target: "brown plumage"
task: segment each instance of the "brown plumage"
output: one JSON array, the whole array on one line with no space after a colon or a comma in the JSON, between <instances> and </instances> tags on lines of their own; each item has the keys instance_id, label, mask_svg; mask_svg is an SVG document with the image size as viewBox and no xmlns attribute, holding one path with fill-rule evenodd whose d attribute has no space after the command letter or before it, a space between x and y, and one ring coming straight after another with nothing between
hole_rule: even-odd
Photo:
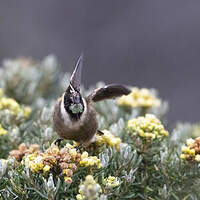
<instances>
[{"instance_id":1,"label":"brown plumage","mask_svg":"<svg viewBox=\"0 0 200 200\"><path fill-rule=\"evenodd\" d=\"M61 138L66 139L73 140L82 143L89 143L96 131L98 126L96 117L96 113L94 109L93 102L88 99L86 102L87 104L87 109L88 109L85 117L83 121L79 122L76 121L72 122L75 126L77 128L71 128L64 123L64 120L61 113L61 100L63 99L59 98L57 102L55 108L53 117L54 125L54 129L58 134Z\"/></svg>"},{"instance_id":2,"label":"brown plumage","mask_svg":"<svg viewBox=\"0 0 200 200\"><path fill-rule=\"evenodd\" d=\"M81 72L82 66L82 55L78 61L74 71L70 80L70 83L67 89L60 99L58 99L54 110L53 119L54 129L62 139L74 140L82 144L88 144L92 141L97 131L98 125L96 117L96 112L94 108L94 102L100 101L106 99L118 97L122 95L126 95L130 93L130 90L126 87L122 85L117 84L113 84L94 90L88 97L84 98L81 96L80 91Z\"/></svg>"}]
</instances>

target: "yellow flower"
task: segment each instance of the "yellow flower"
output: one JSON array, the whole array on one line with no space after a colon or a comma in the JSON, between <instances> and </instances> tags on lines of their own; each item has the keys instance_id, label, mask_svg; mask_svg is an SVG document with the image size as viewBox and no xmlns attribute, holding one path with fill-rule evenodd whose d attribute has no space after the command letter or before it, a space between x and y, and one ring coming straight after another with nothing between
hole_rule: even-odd
<instances>
[{"instance_id":1,"label":"yellow flower","mask_svg":"<svg viewBox=\"0 0 200 200\"><path fill-rule=\"evenodd\" d=\"M181 153L180 158L185 160L192 161L200 162L200 137L196 138L195 140L191 138L186 140L186 147L185 145L181 147L182 155Z\"/></svg>"},{"instance_id":2,"label":"yellow flower","mask_svg":"<svg viewBox=\"0 0 200 200\"><path fill-rule=\"evenodd\" d=\"M0 135L4 135L7 134L7 130L4 129L0 123Z\"/></svg>"},{"instance_id":3,"label":"yellow flower","mask_svg":"<svg viewBox=\"0 0 200 200\"><path fill-rule=\"evenodd\" d=\"M26 156L25 159L25 164L29 165L30 161L32 161L36 158L37 154L30 154Z\"/></svg>"},{"instance_id":4,"label":"yellow flower","mask_svg":"<svg viewBox=\"0 0 200 200\"><path fill-rule=\"evenodd\" d=\"M1 109L7 109L11 111L14 115L18 115L16 114L20 113L21 110L19 105L14 99L8 98L3 97L3 98L0 99Z\"/></svg>"},{"instance_id":5,"label":"yellow flower","mask_svg":"<svg viewBox=\"0 0 200 200\"><path fill-rule=\"evenodd\" d=\"M73 149L74 148L74 146L68 143L65 145L66 148ZM75 143L75 142L74 142ZM78 143L77 143L78 144ZM78 145L77 145L78 146Z\"/></svg>"},{"instance_id":6,"label":"yellow flower","mask_svg":"<svg viewBox=\"0 0 200 200\"><path fill-rule=\"evenodd\" d=\"M186 140L187 147L188 146L189 146L193 145L195 141L193 140L195 139L190 138Z\"/></svg>"},{"instance_id":7,"label":"yellow flower","mask_svg":"<svg viewBox=\"0 0 200 200\"><path fill-rule=\"evenodd\" d=\"M137 135L141 137L142 138L152 140L156 138L160 139L166 136L168 136L168 131L165 130L159 119L157 119L155 115L149 114L147 114L143 117L138 117L128 121L127 126L129 133L133 136Z\"/></svg>"},{"instance_id":8,"label":"yellow flower","mask_svg":"<svg viewBox=\"0 0 200 200\"><path fill-rule=\"evenodd\" d=\"M29 167L31 170L31 171L36 172L40 172L38 171L43 170L44 167L43 158L42 156L35 154L30 154L26 156L25 157L25 165Z\"/></svg>"},{"instance_id":9,"label":"yellow flower","mask_svg":"<svg viewBox=\"0 0 200 200\"><path fill-rule=\"evenodd\" d=\"M92 175L88 175L87 177L86 175L85 182L87 184L94 185L96 182L93 177Z\"/></svg>"},{"instance_id":10,"label":"yellow flower","mask_svg":"<svg viewBox=\"0 0 200 200\"><path fill-rule=\"evenodd\" d=\"M94 166L98 166L96 167L101 168L102 166L102 165L99 159L95 156L88 156L88 153L87 152L83 152L81 156L80 165L81 166L89 167Z\"/></svg>"},{"instance_id":11,"label":"yellow flower","mask_svg":"<svg viewBox=\"0 0 200 200\"><path fill-rule=\"evenodd\" d=\"M3 97L1 97L0 100L0 110L5 110L5 109L9 111L12 115L16 115L20 114L24 117L26 118L29 117L29 116L31 112L31 108L29 107L24 107L24 108L19 105L14 99Z\"/></svg>"},{"instance_id":12,"label":"yellow flower","mask_svg":"<svg viewBox=\"0 0 200 200\"><path fill-rule=\"evenodd\" d=\"M120 183L117 177L111 176L107 177L109 178L104 179L104 183L107 188L113 188L119 186Z\"/></svg>"},{"instance_id":13,"label":"yellow flower","mask_svg":"<svg viewBox=\"0 0 200 200\"><path fill-rule=\"evenodd\" d=\"M77 155L77 152L75 148L71 149L70 148L69 153L74 157L78 156Z\"/></svg>"},{"instance_id":14,"label":"yellow flower","mask_svg":"<svg viewBox=\"0 0 200 200\"><path fill-rule=\"evenodd\" d=\"M184 153L189 153L190 149L190 148L186 146L182 146L181 151Z\"/></svg>"},{"instance_id":15,"label":"yellow flower","mask_svg":"<svg viewBox=\"0 0 200 200\"><path fill-rule=\"evenodd\" d=\"M50 171L49 170L52 168L48 165L45 165L43 169L44 174L45 173Z\"/></svg>"},{"instance_id":16,"label":"yellow flower","mask_svg":"<svg viewBox=\"0 0 200 200\"><path fill-rule=\"evenodd\" d=\"M79 200L84 200L85 198L83 195L79 194L77 196L76 194L76 199Z\"/></svg>"},{"instance_id":17,"label":"yellow flower","mask_svg":"<svg viewBox=\"0 0 200 200\"><path fill-rule=\"evenodd\" d=\"M99 195L102 191L100 185L95 181L93 176L92 175L88 175L88 177L87 175L84 182L80 184L79 189L79 193L80 194L76 195L76 199L79 200L94 199L98 199Z\"/></svg>"},{"instance_id":18,"label":"yellow flower","mask_svg":"<svg viewBox=\"0 0 200 200\"><path fill-rule=\"evenodd\" d=\"M186 155L185 154L181 154L180 157L182 159L186 159Z\"/></svg>"},{"instance_id":19,"label":"yellow flower","mask_svg":"<svg viewBox=\"0 0 200 200\"><path fill-rule=\"evenodd\" d=\"M86 151L81 154L81 159L88 158L88 153Z\"/></svg>"},{"instance_id":20,"label":"yellow flower","mask_svg":"<svg viewBox=\"0 0 200 200\"><path fill-rule=\"evenodd\" d=\"M101 131L105 134L101 135L97 135L96 138L96 144L100 146L104 144L108 145L106 146L115 147L118 151L119 145L121 143L121 139L118 137L116 137L113 135L107 130L105 130Z\"/></svg>"},{"instance_id":21,"label":"yellow flower","mask_svg":"<svg viewBox=\"0 0 200 200\"><path fill-rule=\"evenodd\" d=\"M65 183L69 184L72 182L72 178L74 173L77 169L80 166L100 168L102 165L99 159L95 156L89 156L87 152L86 151L81 154L82 153L77 152L75 148L72 145L68 144L60 150L58 146L54 145L51 146L43 153L40 151L38 145L31 145L27 150L26 146L22 145L21 144L20 149L23 149L25 153L24 152L25 156L21 155L23 157L23 161L24 165L30 169L33 173L41 173L44 177L45 173L47 173L52 169L61 169L56 171L55 174L56 176L63 175Z\"/></svg>"},{"instance_id":22,"label":"yellow flower","mask_svg":"<svg viewBox=\"0 0 200 200\"><path fill-rule=\"evenodd\" d=\"M58 146L54 145L56 146L52 146L54 147L49 150L51 150L53 154L58 154L59 150Z\"/></svg>"},{"instance_id":23,"label":"yellow flower","mask_svg":"<svg viewBox=\"0 0 200 200\"><path fill-rule=\"evenodd\" d=\"M195 156L195 160L198 162L200 162L200 155L199 154Z\"/></svg>"},{"instance_id":24,"label":"yellow flower","mask_svg":"<svg viewBox=\"0 0 200 200\"><path fill-rule=\"evenodd\" d=\"M68 184L72 183L72 178L70 177L64 177L64 181Z\"/></svg>"},{"instance_id":25,"label":"yellow flower","mask_svg":"<svg viewBox=\"0 0 200 200\"><path fill-rule=\"evenodd\" d=\"M70 169L64 169L63 172L63 174L69 177L71 177L73 175L73 171Z\"/></svg>"},{"instance_id":26,"label":"yellow flower","mask_svg":"<svg viewBox=\"0 0 200 200\"><path fill-rule=\"evenodd\" d=\"M0 89L0 110L5 110L5 109L9 111L12 115L19 115L19 114L26 118L29 117L29 116L31 112L31 108L29 107L23 107L18 104L17 101L11 98L9 98L5 97L3 91L1 87Z\"/></svg>"},{"instance_id":27,"label":"yellow flower","mask_svg":"<svg viewBox=\"0 0 200 200\"><path fill-rule=\"evenodd\" d=\"M30 107L26 107L25 106L24 111L23 113L25 118L29 117L31 112L32 111Z\"/></svg>"},{"instance_id":28,"label":"yellow flower","mask_svg":"<svg viewBox=\"0 0 200 200\"><path fill-rule=\"evenodd\" d=\"M124 95L118 99L118 105L122 106L135 108L138 107L148 107L146 108L152 107L156 107L160 106L161 102L153 93L152 91L145 88L139 89L137 87L133 87L135 88L132 88L132 92L128 95Z\"/></svg>"}]
</instances>

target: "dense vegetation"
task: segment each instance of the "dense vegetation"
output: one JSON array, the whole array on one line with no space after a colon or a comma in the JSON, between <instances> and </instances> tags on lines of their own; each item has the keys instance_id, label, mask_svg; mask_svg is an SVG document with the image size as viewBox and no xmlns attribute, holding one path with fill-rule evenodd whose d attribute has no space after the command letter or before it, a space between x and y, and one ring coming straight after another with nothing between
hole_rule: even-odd
<instances>
[{"instance_id":1,"label":"dense vegetation","mask_svg":"<svg viewBox=\"0 0 200 200\"><path fill-rule=\"evenodd\" d=\"M76 143L72 141L65 141L58 147L52 143L57 137L52 125L52 114L56 100L66 88L69 78L69 74L62 74L54 56L49 56L38 62L25 58L4 61L0 70L0 199L58 199L87 199L91 200L98 199L147 199L151 200L162 199L200 199L199 189L200 185L200 171L199 167L200 157L200 126L188 124L178 124L173 131L169 132L166 121L167 103L159 98L157 92L153 89L139 89L132 86L132 93L115 100L108 100L97 103L96 106L99 128L105 135L97 135L95 143L85 148L76 149ZM82 95L88 95L92 89L86 90L82 87ZM98 83L96 88L104 84Z\"/></svg>"}]
</instances>

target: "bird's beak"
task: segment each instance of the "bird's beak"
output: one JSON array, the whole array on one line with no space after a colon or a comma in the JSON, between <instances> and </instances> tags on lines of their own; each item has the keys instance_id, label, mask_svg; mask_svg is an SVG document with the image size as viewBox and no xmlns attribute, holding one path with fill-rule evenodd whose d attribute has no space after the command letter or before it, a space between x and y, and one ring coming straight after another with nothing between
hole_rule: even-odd
<instances>
[{"instance_id":1,"label":"bird's beak","mask_svg":"<svg viewBox=\"0 0 200 200\"><path fill-rule=\"evenodd\" d=\"M83 55L82 53L78 60L75 68L71 76L70 81L70 85L71 85L74 90L75 88L75 90L80 92L81 79L82 67L83 59Z\"/></svg>"}]
</instances>

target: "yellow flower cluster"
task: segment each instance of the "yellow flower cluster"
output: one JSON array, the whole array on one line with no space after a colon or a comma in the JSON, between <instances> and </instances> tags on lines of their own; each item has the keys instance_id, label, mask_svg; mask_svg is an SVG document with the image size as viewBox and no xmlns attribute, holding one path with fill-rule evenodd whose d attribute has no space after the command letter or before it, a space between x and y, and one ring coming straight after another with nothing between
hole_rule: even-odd
<instances>
[{"instance_id":1,"label":"yellow flower cluster","mask_svg":"<svg viewBox=\"0 0 200 200\"><path fill-rule=\"evenodd\" d=\"M0 110L7 110L13 115L21 115L26 118L29 117L29 116L31 112L31 108L29 107L24 107L19 105L14 99L5 97L2 89L0 87Z\"/></svg>"},{"instance_id":2,"label":"yellow flower cluster","mask_svg":"<svg viewBox=\"0 0 200 200\"><path fill-rule=\"evenodd\" d=\"M32 170L30 171L37 172L41 170L43 170L44 166L43 162L44 160L43 156L39 155L35 153L31 154L28 154L27 157L26 155L24 161L25 165L29 167Z\"/></svg>"},{"instance_id":3,"label":"yellow flower cluster","mask_svg":"<svg viewBox=\"0 0 200 200\"><path fill-rule=\"evenodd\" d=\"M97 146L101 146L105 144L108 146L113 147L115 147L118 151L119 147L120 142L121 144L121 139L118 137L116 137L107 130L106 130L101 131L105 134L101 135L96 135L96 139L95 144L96 142Z\"/></svg>"},{"instance_id":4,"label":"yellow flower cluster","mask_svg":"<svg viewBox=\"0 0 200 200\"><path fill-rule=\"evenodd\" d=\"M200 162L200 137L196 138L195 140L191 138L186 140L186 146L182 146L182 153L180 157L182 159L188 160L189 161L193 161Z\"/></svg>"},{"instance_id":5,"label":"yellow flower cluster","mask_svg":"<svg viewBox=\"0 0 200 200\"><path fill-rule=\"evenodd\" d=\"M47 173L51 171L54 174L58 175L62 174L66 183L71 183L72 181L72 176L79 166L82 167L95 167L99 168L103 166L102 165L99 159L95 156L89 156L87 152L86 151L81 154L82 153L77 152L73 145L69 144L66 144L66 146L60 149L55 145L53 145L44 152L41 152L38 145L31 145L28 149L24 143L19 146L17 150L14 150L10 152L10 156L15 158L15 159L20 162L23 158L23 163L34 173L41 173L45 175Z\"/></svg>"},{"instance_id":6,"label":"yellow flower cluster","mask_svg":"<svg viewBox=\"0 0 200 200\"><path fill-rule=\"evenodd\" d=\"M0 135L4 135L7 134L7 130L4 129L0 123Z\"/></svg>"},{"instance_id":7,"label":"yellow flower cluster","mask_svg":"<svg viewBox=\"0 0 200 200\"><path fill-rule=\"evenodd\" d=\"M95 181L93 176L91 175L87 175L89 176L86 176L85 180L81 185L80 183L79 190L79 194L75 196L77 200L81 200L98 199L99 195L102 191L100 185Z\"/></svg>"},{"instance_id":8,"label":"yellow flower cluster","mask_svg":"<svg viewBox=\"0 0 200 200\"><path fill-rule=\"evenodd\" d=\"M104 179L104 184L106 188L111 189L109 188L114 188L118 186L119 186L120 183L117 177L111 176L107 177L109 178Z\"/></svg>"},{"instance_id":9,"label":"yellow flower cluster","mask_svg":"<svg viewBox=\"0 0 200 200\"><path fill-rule=\"evenodd\" d=\"M80 166L87 166L85 167L97 166L97 168L101 168L102 166L102 165L99 159L95 156L88 156L88 154L86 151L82 153L80 162Z\"/></svg>"},{"instance_id":10,"label":"yellow flower cluster","mask_svg":"<svg viewBox=\"0 0 200 200\"><path fill-rule=\"evenodd\" d=\"M58 148L58 146L53 145L43 153L41 152L30 154L25 155L24 162L25 165L30 168L31 171L35 173L47 173L51 171L55 173L58 173L58 171L61 171L63 176L66 183L70 184L72 181L72 177L74 172L75 172L80 161L81 154L76 151L71 145L67 145L67 146L61 149Z\"/></svg>"},{"instance_id":11,"label":"yellow flower cluster","mask_svg":"<svg viewBox=\"0 0 200 200\"><path fill-rule=\"evenodd\" d=\"M155 115L150 114L146 114L145 116L134 118L136 119L129 120L127 126L128 130L132 136L134 136L139 135L141 138L153 140L154 139L160 139L168 135L168 131L165 130L159 119L157 119Z\"/></svg>"},{"instance_id":12,"label":"yellow flower cluster","mask_svg":"<svg viewBox=\"0 0 200 200\"><path fill-rule=\"evenodd\" d=\"M161 102L152 92L151 90L144 88L140 89L136 87L134 87L133 89L132 87L132 92L128 95L124 95L118 99L118 105L126 107L131 107L135 108L140 107L148 107L146 108L152 107L156 107L160 106Z\"/></svg>"}]
</instances>

